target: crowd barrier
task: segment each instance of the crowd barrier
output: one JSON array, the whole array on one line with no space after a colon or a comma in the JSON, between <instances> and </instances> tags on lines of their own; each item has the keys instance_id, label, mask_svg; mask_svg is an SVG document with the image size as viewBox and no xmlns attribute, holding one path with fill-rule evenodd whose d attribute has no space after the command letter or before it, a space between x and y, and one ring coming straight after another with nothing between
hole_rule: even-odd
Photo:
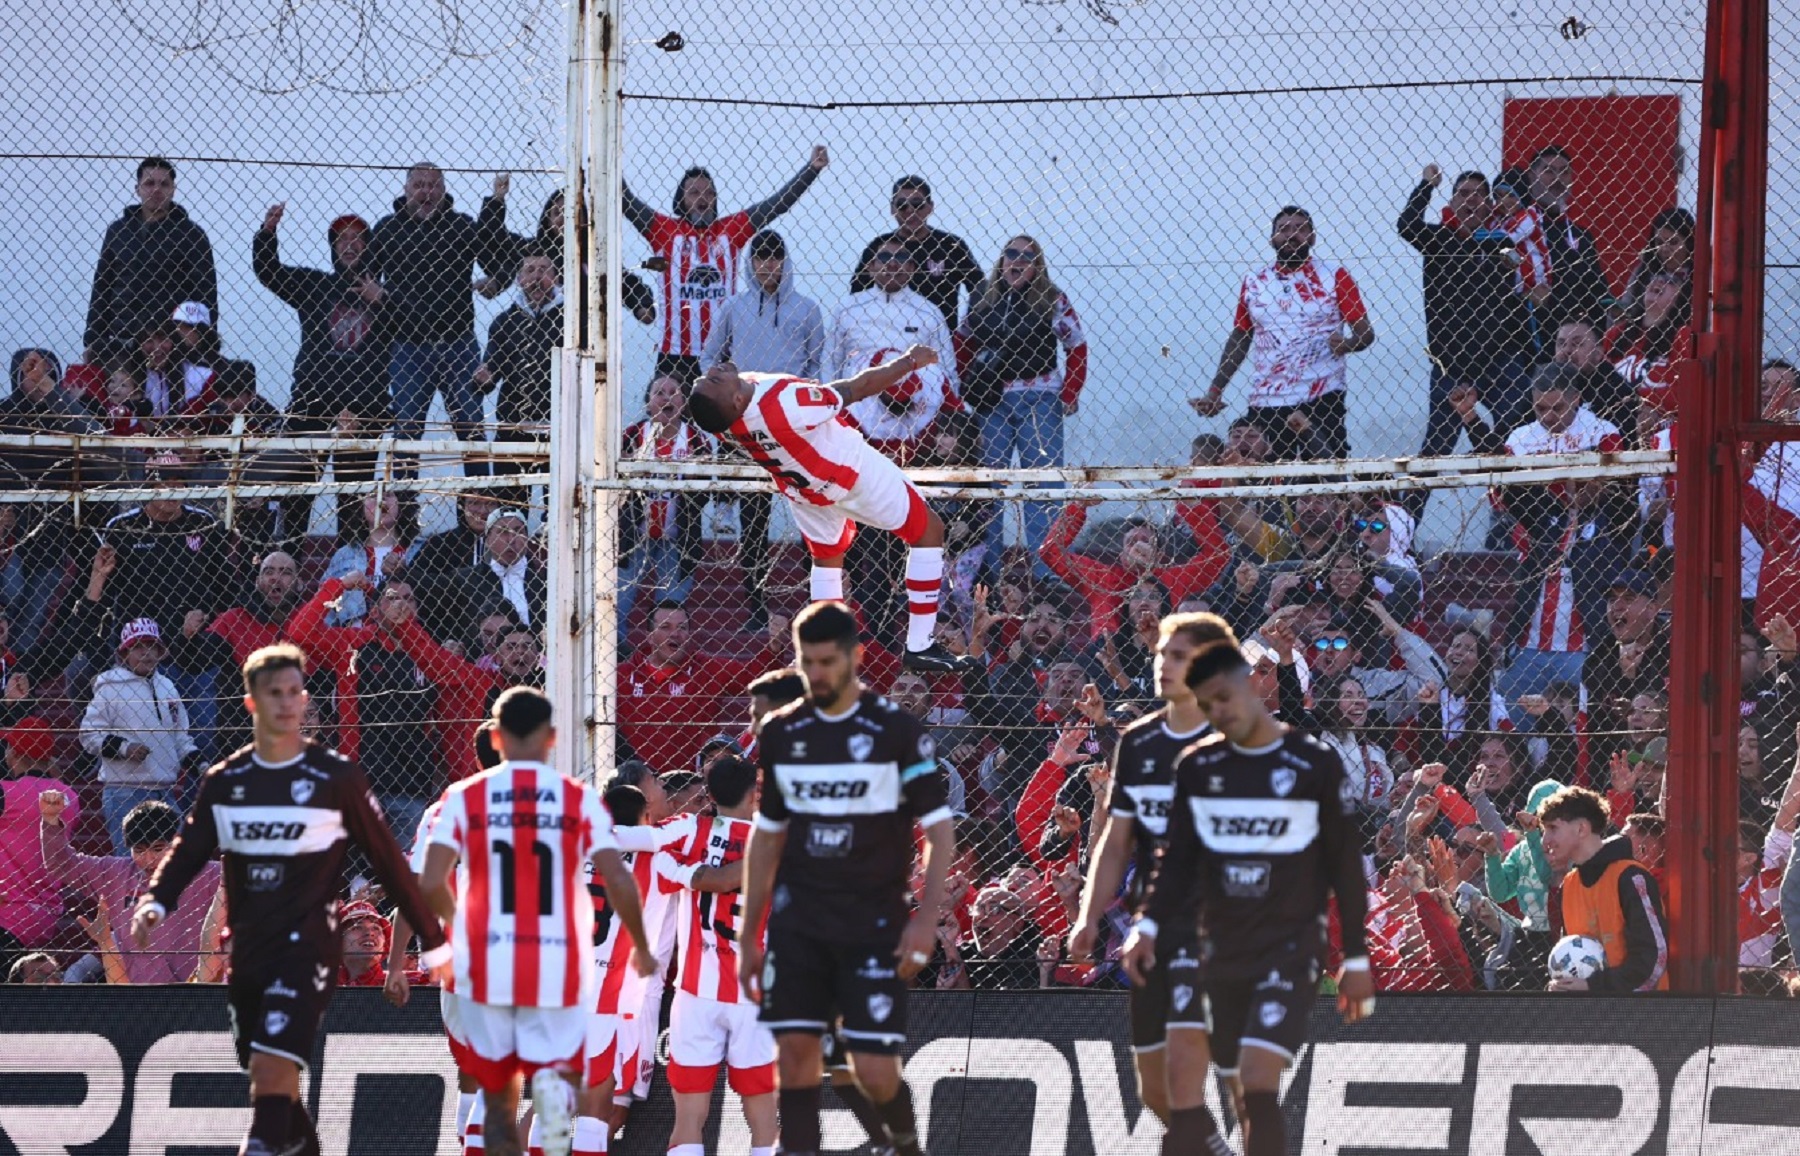
<instances>
[{"instance_id":1,"label":"crowd barrier","mask_svg":"<svg viewBox=\"0 0 1800 1156\"><path fill-rule=\"evenodd\" d=\"M1326 1156L1419 1151L1487 1156L1777 1156L1800 1151L1800 1010L1788 1003L1731 999L1385 996L1374 1021L1347 1030L1324 1003L1283 1095L1292 1152ZM235 1151L248 1122L244 1082L233 1060L221 988L0 989L0 1156L204 1156ZM927 1145L936 1156L1154 1156L1159 1129L1137 1108L1122 994L1022 993L922 993L914 998L908 1068ZM396 1011L372 991L347 991L332 1006L307 1087L325 1156L421 1156L454 1152L455 1081L431 992ZM614 1152L621 1156L663 1153L672 1116L666 1084L659 1078ZM737 1156L749 1148L736 1104L722 1091L708 1127L708 1151ZM824 1135L828 1151L847 1152L863 1137L828 1093Z\"/></svg>"}]
</instances>

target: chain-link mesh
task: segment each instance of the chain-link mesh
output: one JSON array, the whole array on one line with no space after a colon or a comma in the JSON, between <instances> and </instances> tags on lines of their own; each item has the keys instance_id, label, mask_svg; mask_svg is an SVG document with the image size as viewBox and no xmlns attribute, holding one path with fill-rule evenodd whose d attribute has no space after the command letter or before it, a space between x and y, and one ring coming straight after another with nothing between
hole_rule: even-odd
<instances>
[{"instance_id":1,"label":"chain-link mesh","mask_svg":"<svg viewBox=\"0 0 1800 1156\"><path fill-rule=\"evenodd\" d=\"M1003 984L1116 982L1037 955L1067 922L1067 893L1090 838L1097 730L1052 767L1072 694L1092 681L1112 712L1152 698L1138 610L1204 603L1266 643L1270 614L1291 625L1306 678L1286 712L1330 735L1364 774L1381 935L1395 986L1537 986L1555 907L1522 810L1540 779L1588 783L1623 814L1659 811L1671 494L1662 464L1565 458L1527 475L1533 455L1668 449L1674 363L1687 355L1702 11L1681 5L1272 11L1247 27L1222 7L1093 2L859 6L821 1L773 13L736 3L627 5L623 19L623 397L622 486L597 494L621 561L618 710L599 732L664 776L691 774L712 737L743 732L748 680L790 660L783 626L807 596L806 557L783 499L704 483L745 469L682 420L682 394L714 362L829 381L924 344L942 361L851 410L877 448L964 490L930 492L950 531L942 642L967 649L981 585L988 590L982 685L903 673L903 554L891 535L865 531L848 568L869 632L868 678L941 726L966 848L952 950L1017 958L987 973ZM6 583L9 752L38 750L24 719L46 720L51 769L76 789L79 849L111 851L132 775L82 730L129 622L154 619L194 750L175 744L172 785L243 735L227 653L273 629L314 650L321 729L364 759L399 828L469 761L469 732L501 682L542 677L542 492L494 480L474 441L542 438L559 314L564 13L546 5L293 8L238 4L50 15L8 42L13 75L93 78L31 87L10 148L22 195L16 244L47 277L16 279L0 319L17 350L0 435L238 436L205 448L7 443ZM1789 758L1786 630L1761 611L1752 760L1767 769L1745 814L1775 827ZM1758 469L1760 542L1793 506L1775 450ZM1790 264L1772 236L1770 353L1791 336ZM456 437L460 452L354 440ZM1413 895L1410 879L1459 926L1454 937ZM1429 459L1467 454L1461 485ZM1187 467L1221 471L1178 494ZM653 474L671 459L687 490Z\"/></svg>"}]
</instances>

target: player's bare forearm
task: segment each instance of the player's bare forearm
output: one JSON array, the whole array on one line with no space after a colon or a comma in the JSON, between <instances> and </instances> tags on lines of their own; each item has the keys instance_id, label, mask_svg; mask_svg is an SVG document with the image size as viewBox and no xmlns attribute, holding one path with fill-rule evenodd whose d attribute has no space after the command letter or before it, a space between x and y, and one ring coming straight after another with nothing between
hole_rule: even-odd
<instances>
[{"instance_id":1,"label":"player's bare forearm","mask_svg":"<svg viewBox=\"0 0 1800 1156\"><path fill-rule=\"evenodd\" d=\"M882 365L869 368L851 377L832 383L832 387L838 390L849 404L883 393L917 370L936 361L936 353L927 347L915 346L899 357Z\"/></svg>"},{"instance_id":2,"label":"player's bare forearm","mask_svg":"<svg viewBox=\"0 0 1800 1156\"><path fill-rule=\"evenodd\" d=\"M623 922L635 945L646 951L651 950L643 922L641 901L634 878L616 852L608 850L596 853L596 866L605 884L607 901L615 913Z\"/></svg>"},{"instance_id":3,"label":"player's bare forearm","mask_svg":"<svg viewBox=\"0 0 1800 1156\"><path fill-rule=\"evenodd\" d=\"M785 846L786 831L774 832L757 827L752 832L743 861L743 894L741 926L750 927L760 926L766 917L771 898L776 869Z\"/></svg>"},{"instance_id":4,"label":"player's bare forearm","mask_svg":"<svg viewBox=\"0 0 1800 1156\"><path fill-rule=\"evenodd\" d=\"M403 913L395 912L386 968L390 974L405 970L406 948L413 935L413 929Z\"/></svg>"},{"instance_id":5,"label":"player's bare forearm","mask_svg":"<svg viewBox=\"0 0 1800 1156\"><path fill-rule=\"evenodd\" d=\"M1082 893L1076 927L1084 927L1095 921L1119 889L1130 853L1133 836L1130 822L1120 820L1116 816L1109 819L1105 834L1099 842L1099 853L1092 864Z\"/></svg>"},{"instance_id":6,"label":"player's bare forearm","mask_svg":"<svg viewBox=\"0 0 1800 1156\"><path fill-rule=\"evenodd\" d=\"M430 912L444 922L449 923L454 917L456 903L449 886L450 874L457 861L456 851L451 847L440 844L433 844L428 848L424 869L419 878L419 889Z\"/></svg>"},{"instance_id":7,"label":"player's bare forearm","mask_svg":"<svg viewBox=\"0 0 1800 1156\"><path fill-rule=\"evenodd\" d=\"M946 818L925 829L924 868L924 881L919 901L919 915L934 922L943 903L949 866L955 857L954 824Z\"/></svg>"},{"instance_id":8,"label":"player's bare forearm","mask_svg":"<svg viewBox=\"0 0 1800 1156\"><path fill-rule=\"evenodd\" d=\"M1222 395L1227 385L1247 358L1251 350L1253 338L1250 332L1234 328L1228 338L1221 355L1210 390L1214 397Z\"/></svg>"},{"instance_id":9,"label":"player's bare forearm","mask_svg":"<svg viewBox=\"0 0 1800 1156\"><path fill-rule=\"evenodd\" d=\"M704 892L728 892L741 890L744 876L742 859L731 863L708 865L698 868L688 886L693 890Z\"/></svg>"}]
</instances>

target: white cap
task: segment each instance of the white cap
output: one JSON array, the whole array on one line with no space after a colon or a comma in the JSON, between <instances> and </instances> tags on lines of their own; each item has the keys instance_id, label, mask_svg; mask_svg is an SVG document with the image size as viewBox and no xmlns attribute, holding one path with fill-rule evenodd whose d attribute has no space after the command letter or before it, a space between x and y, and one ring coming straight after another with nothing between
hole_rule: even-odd
<instances>
[{"instance_id":1,"label":"white cap","mask_svg":"<svg viewBox=\"0 0 1800 1156\"><path fill-rule=\"evenodd\" d=\"M202 302L188 301L177 306L172 315L171 320L178 323L196 326L209 326L213 323L210 308Z\"/></svg>"}]
</instances>

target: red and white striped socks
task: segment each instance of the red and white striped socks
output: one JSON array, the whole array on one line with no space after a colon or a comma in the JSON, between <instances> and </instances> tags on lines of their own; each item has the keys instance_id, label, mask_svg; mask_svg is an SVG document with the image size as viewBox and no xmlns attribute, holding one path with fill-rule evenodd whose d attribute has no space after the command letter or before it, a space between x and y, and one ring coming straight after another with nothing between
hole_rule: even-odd
<instances>
[{"instance_id":1,"label":"red and white striped socks","mask_svg":"<svg viewBox=\"0 0 1800 1156\"><path fill-rule=\"evenodd\" d=\"M906 651L921 651L932 645L935 633L944 568L942 547L928 547L914 546L909 549L906 562L905 581L908 605L908 621L905 647Z\"/></svg>"}]
</instances>

